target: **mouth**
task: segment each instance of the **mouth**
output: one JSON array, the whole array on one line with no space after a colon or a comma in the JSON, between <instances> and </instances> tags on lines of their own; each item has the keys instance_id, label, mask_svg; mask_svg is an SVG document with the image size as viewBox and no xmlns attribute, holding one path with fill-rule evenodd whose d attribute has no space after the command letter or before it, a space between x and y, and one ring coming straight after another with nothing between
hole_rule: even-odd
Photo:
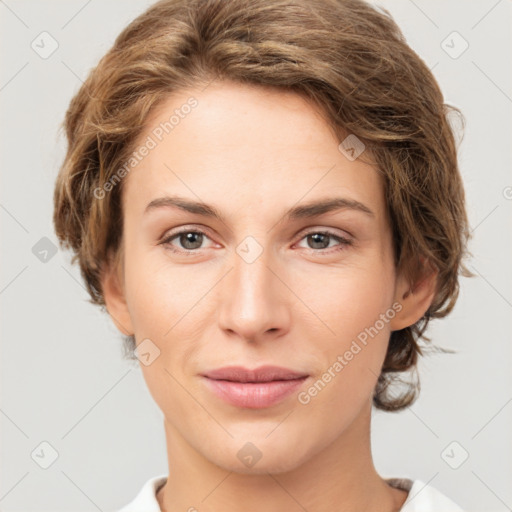
<instances>
[{"instance_id":1,"label":"mouth","mask_svg":"<svg viewBox=\"0 0 512 512\"><path fill-rule=\"evenodd\" d=\"M209 390L222 400L237 407L256 409L269 407L281 402L300 388L309 375L305 373L297 372L286 368L274 366L263 366L252 370L238 366L230 366L209 371L201 375Z\"/></svg>"}]
</instances>

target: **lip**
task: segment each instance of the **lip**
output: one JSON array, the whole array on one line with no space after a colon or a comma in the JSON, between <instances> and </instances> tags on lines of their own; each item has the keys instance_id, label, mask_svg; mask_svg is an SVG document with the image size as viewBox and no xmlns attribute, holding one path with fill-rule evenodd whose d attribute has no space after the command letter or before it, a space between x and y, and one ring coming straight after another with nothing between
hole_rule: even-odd
<instances>
[{"instance_id":1,"label":"lip","mask_svg":"<svg viewBox=\"0 0 512 512\"><path fill-rule=\"evenodd\" d=\"M206 385L215 395L234 406L253 409L269 407L280 402L300 388L309 375L305 373L297 372L287 368L267 365L253 369L249 369L239 366L230 366L209 371L202 374Z\"/></svg>"}]
</instances>

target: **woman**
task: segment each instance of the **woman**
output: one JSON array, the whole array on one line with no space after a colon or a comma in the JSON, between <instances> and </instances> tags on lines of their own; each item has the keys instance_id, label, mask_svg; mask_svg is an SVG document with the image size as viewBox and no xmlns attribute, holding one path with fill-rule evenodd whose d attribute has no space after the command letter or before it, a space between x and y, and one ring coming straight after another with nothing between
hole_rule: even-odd
<instances>
[{"instance_id":1,"label":"woman","mask_svg":"<svg viewBox=\"0 0 512 512\"><path fill-rule=\"evenodd\" d=\"M418 343L430 319L445 316L454 307L469 234L454 139L447 117L449 109L431 72L406 43L390 15L358 0L160 0L125 28L73 99L65 119L69 148L56 184L54 221L60 242L74 251L93 302L105 308L125 338L127 350L140 360L146 384L164 416L169 473L152 478L122 511L229 510L454 511L462 509L432 486L407 478L381 478L373 465L370 443L371 406L390 412L407 408L417 397L418 383L397 385L403 372L414 372L421 350Z\"/></svg>"}]
</instances>

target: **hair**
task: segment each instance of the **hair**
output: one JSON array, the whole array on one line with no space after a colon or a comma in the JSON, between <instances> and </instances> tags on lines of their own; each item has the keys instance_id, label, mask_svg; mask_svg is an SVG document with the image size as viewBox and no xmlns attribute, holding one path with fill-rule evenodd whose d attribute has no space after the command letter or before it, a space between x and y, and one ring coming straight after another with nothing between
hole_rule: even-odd
<instances>
[{"instance_id":1,"label":"hair","mask_svg":"<svg viewBox=\"0 0 512 512\"><path fill-rule=\"evenodd\" d=\"M107 188L117 170L127 162L150 114L173 92L205 86L217 79L295 92L315 104L339 139L351 133L363 142L382 176L392 230L395 265L413 284L430 271L437 271L437 286L433 302L418 323L391 333L387 353L371 399L375 408L395 412L415 402L420 388L419 380L406 384L400 376L416 372L418 356L425 354L420 343L430 319L445 317L453 308L459 292L458 274L471 275L464 263L470 236L464 202L464 191L457 160L457 146L449 115L453 113L465 122L458 108L445 104L439 87L429 68L410 47L388 11L358 0L160 0L131 22L117 37L111 49L99 61L71 101L63 123L68 141L67 152L55 183L53 221L61 247L73 250L72 264L77 260L92 303L106 311L100 276L108 264L122 265L123 214L121 201L124 179ZM134 353L135 337L124 337L125 354ZM407 386L398 393L391 384L398 381Z\"/></svg>"}]
</instances>

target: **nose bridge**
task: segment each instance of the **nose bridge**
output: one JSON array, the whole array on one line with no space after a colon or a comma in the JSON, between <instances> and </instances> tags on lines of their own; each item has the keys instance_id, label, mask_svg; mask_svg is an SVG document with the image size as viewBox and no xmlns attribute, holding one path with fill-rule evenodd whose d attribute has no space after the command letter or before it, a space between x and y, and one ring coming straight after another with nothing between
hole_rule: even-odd
<instances>
[{"instance_id":1,"label":"nose bridge","mask_svg":"<svg viewBox=\"0 0 512 512\"><path fill-rule=\"evenodd\" d=\"M270 250L266 250L251 237L247 237L236 249L232 261L232 269L223 281L219 307L219 321L222 328L236 332L241 337L251 340L255 340L270 329L282 329L288 318L286 311L285 297L282 296L284 285L279 285L279 281L272 267L276 266Z\"/></svg>"}]
</instances>

